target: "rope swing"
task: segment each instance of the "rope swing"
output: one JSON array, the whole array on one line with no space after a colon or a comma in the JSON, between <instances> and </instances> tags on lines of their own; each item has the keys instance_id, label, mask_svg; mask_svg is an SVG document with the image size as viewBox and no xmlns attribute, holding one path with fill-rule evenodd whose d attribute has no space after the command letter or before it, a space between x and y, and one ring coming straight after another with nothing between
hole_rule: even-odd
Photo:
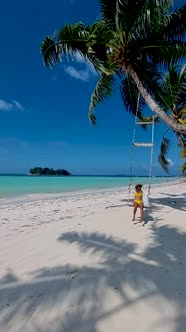
<instances>
[{"instance_id":1,"label":"rope swing","mask_svg":"<svg viewBox=\"0 0 186 332\"><path fill-rule=\"evenodd\" d=\"M141 122L137 121L138 119L138 114L140 98L140 94L139 92L138 96L136 108L135 120L134 125L132 142L131 149L131 154L130 173L130 177L128 189L129 190L129 194L128 203L129 203L131 191L131 187L133 180L133 169L134 155L134 151L136 147L140 147L142 148L147 147L145 148L150 148L150 161L149 165L148 184L148 197L150 194L151 185L152 171L153 154L154 148L154 131L155 117L152 118L152 121L146 122ZM151 125L152 127L151 138L151 142L143 143L145 142L136 142L136 126L139 125L143 125L141 124Z\"/></svg>"}]
</instances>

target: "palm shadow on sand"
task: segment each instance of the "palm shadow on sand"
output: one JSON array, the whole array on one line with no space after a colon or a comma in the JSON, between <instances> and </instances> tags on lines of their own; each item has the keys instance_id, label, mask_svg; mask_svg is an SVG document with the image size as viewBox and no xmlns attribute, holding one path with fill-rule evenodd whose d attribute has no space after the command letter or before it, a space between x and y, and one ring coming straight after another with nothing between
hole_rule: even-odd
<instances>
[{"instance_id":1,"label":"palm shadow on sand","mask_svg":"<svg viewBox=\"0 0 186 332\"><path fill-rule=\"evenodd\" d=\"M150 200L151 205L153 205L157 204L160 206L165 207L169 207L183 211L186 211L186 196L185 194L181 195L175 195L177 194L170 195L172 194L166 194L165 197L158 197L158 194L157 197L150 197L149 202ZM128 203L128 199L122 199L121 202L125 203L126 206ZM132 200L130 200L130 205L132 205ZM163 196L163 193L162 194Z\"/></svg>"},{"instance_id":2,"label":"palm shadow on sand","mask_svg":"<svg viewBox=\"0 0 186 332\"><path fill-rule=\"evenodd\" d=\"M82 254L86 253L93 257L100 256L100 262L98 266L75 266L70 264L58 266L51 268L46 267L32 272L31 279L27 282L16 277L13 271L8 271L7 275L0 282L0 314L2 318L0 324L1 331L30 332L78 332L99 332L98 325L106 319L112 317L121 312L126 308L132 308L143 301L154 298L159 295L170 302L177 308L175 318L166 313L163 321L157 321L156 326L175 326L175 332L184 332L186 324L186 290L185 286L186 264L186 233L180 233L176 228L165 226L159 227L155 224L151 224L151 235L153 242L142 254L137 253L137 248L136 244L116 238L108 237L100 233L70 232L59 235L58 242L65 242L72 246L77 246ZM118 298L118 303L106 308L103 303L107 298L108 291ZM19 330L15 328L11 330L16 317L21 317ZM128 294L127 290L129 286L138 293L135 297ZM151 331L157 327L152 325ZM55 309L55 315L51 316ZM154 306L153 310L158 309Z\"/></svg>"},{"instance_id":3,"label":"palm shadow on sand","mask_svg":"<svg viewBox=\"0 0 186 332\"><path fill-rule=\"evenodd\" d=\"M165 197L159 197L157 194L157 197L150 197L149 201L150 203L150 207L144 209L144 218L145 224L149 223L150 222L157 221L161 220L162 217L168 213L172 212L169 208L186 212L186 194L179 195L175 194L166 194L165 193ZM124 202L123 206L127 205L131 207L132 208L133 207L132 203L133 201L131 198L130 202L128 199L122 199L121 202ZM155 212L159 212L161 216L154 218L153 215L154 211ZM170 210L164 211L162 209L164 208L168 208ZM161 195L164 195L162 192ZM161 214L161 209L162 211L162 213ZM132 210L131 213L132 215Z\"/></svg>"}]
</instances>

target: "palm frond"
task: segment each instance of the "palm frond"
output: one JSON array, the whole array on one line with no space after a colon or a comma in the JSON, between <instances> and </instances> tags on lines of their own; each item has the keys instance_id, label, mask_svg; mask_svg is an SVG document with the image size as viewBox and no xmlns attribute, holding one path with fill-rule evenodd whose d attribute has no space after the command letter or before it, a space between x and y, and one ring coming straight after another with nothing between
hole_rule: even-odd
<instances>
[{"instance_id":1,"label":"palm frond","mask_svg":"<svg viewBox=\"0 0 186 332\"><path fill-rule=\"evenodd\" d=\"M53 39L49 37L45 38L41 45L41 51L45 65L52 67L57 63L61 62L63 55L70 56L78 52L83 56L86 57L88 52L87 51L87 41L89 37L89 33L87 28L80 23L75 24L77 25L66 25L61 29L55 32Z\"/></svg>"},{"instance_id":2,"label":"palm frond","mask_svg":"<svg viewBox=\"0 0 186 332\"><path fill-rule=\"evenodd\" d=\"M110 22L105 20L101 20L101 21L95 23L91 26L90 31L90 35L88 40L87 45L88 52L90 57L94 59L95 58L103 62L107 62L108 58L108 52L109 48L113 47L112 43L113 33Z\"/></svg>"},{"instance_id":3,"label":"palm frond","mask_svg":"<svg viewBox=\"0 0 186 332\"><path fill-rule=\"evenodd\" d=\"M185 104L181 110L180 108L180 112L184 117L186 120L186 107Z\"/></svg>"},{"instance_id":4,"label":"palm frond","mask_svg":"<svg viewBox=\"0 0 186 332\"><path fill-rule=\"evenodd\" d=\"M103 72L108 73L108 67L112 67L108 62L108 49L111 45L108 43L112 40L113 33L110 27L110 23L107 21L101 21L97 22L90 26L89 25L85 26L80 22L74 25L67 24L63 26L63 28L59 30L54 33L53 39L49 37L45 38L41 46L41 51L45 65L51 67L57 63L62 61L62 57L64 56L71 59L74 55L78 53L93 64L96 70Z\"/></svg>"},{"instance_id":5,"label":"palm frond","mask_svg":"<svg viewBox=\"0 0 186 332\"><path fill-rule=\"evenodd\" d=\"M141 35L151 32L155 32L160 31L163 26L168 24L169 18L167 14L172 6L173 2L172 0L162 0L158 1L158 5L156 0L148 0L140 1L141 0L137 1L137 8L135 3L135 11L138 13L134 14L133 12L133 18L136 14L136 20L134 22L133 27L133 31L134 29ZM134 6L132 1L130 1L131 5L133 5Z\"/></svg>"},{"instance_id":6,"label":"palm frond","mask_svg":"<svg viewBox=\"0 0 186 332\"><path fill-rule=\"evenodd\" d=\"M182 159L186 158L186 146L185 146L181 149L180 154L180 158Z\"/></svg>"},{"instance_id":7,"label":"palm frond","mask_svg":"<svg viewBox=\"0 0 186 332\"><path fill-rule=\"evenodd\" d=\"M112 29L124 31L127 40L127 35L134 31L141 35L152 29L155 31L161 27L159 26L165 24L165 20L168 20L167 12L172 4L172 0L160 0L157 6L157 0L136 0L135 2L130 0L100 0L100 3L102 18L108 20L112 23Z\"/></svg>"},{"instance_id":8,"label":"palm frond","mask_svg":"<svg viewBox=\"0 0 186 332\"><path fill-rule=\"evenodd\" d=\"M135 59L137 60L133 60L133 67L144 86L151 95L154 95L158 87L157 84L160 78L160 74L156 65L153 63L149 61L144 61L144 59Z\"/></svg>"},{"instance_id":9,"label":"palm frond","mask_svg":"<svg viewBox=\"0 0 186 332\"><path fill-rule=\"evenodd\" d=\"M161 77L162 78L158 80L158 84L155 96L156 101L159 103L160 107L164 108L165 111L171 111L173 116L177 116L178 118L178 122L184 124L184 122L186 118L184 111L186 108L186 97L185 99L186 91L186 67L185 65L180 68L177 66L170 67L167 73L163 73Z\"/></svg>"},{"instance_id":10,"label":"palm frond","mask_svg":"<svg viewBox=\"0 0 186 332\"><path fill-rule=\"evenodd\" d=\"M90 123L94 126L96 125L95 109L98 104L101 103L107 98L112 95L114 83L114 76L112 75L107 75L103 73L100 76L96 86L92 94L89 109L89 113L88 115Z\"/></svg>"},{"instance_id":11,"label":"palm frond","mask_svg":"<svg viewBox=\"0 0 186 332\"><path fill-rule=\"evenodd\" d=\"M102 19L105 20L109 21L112 25L113 28L115 28L115 21L116 13L116 9L117 1L119 0L101 0L99 1L100 3Z\"/></svg>"},{"instance_id":12,"label":"palm frond","mask_svg":"<svg viewBox=\"0 0 186 332\"><path fill-rule=\"evenodd\" d=\"M176 135L178 142L178 146L182 148L185 146L186 146L186 142L185 137L183 134L177 132Z\"/></svg>"},{"instance_id":13,"label":"palm frond","mask_svg":"<svg viewBox=\"0 0 186 332\"><path fill-rule=\"evenodd\" d=\"M184 163L184 164L180 166L180 169L185 176L186 174L186 163Z\"/></svg>"},{"instance_id":14,"label":"palm frond","mask_svg":"<svg viewBox=\"0 0 186 332\"><path fill-rule=\"evenodd\" d=\"M133 1L127 0L118 0L116 4L116 14L117 28L121 30L125 31L126 37L126 42L127 40L127 36L131 34L135 29L135 25L138 25L139 21L139 16L141 19L141 15L143 11L144 7L146 7L146 1L135 1L135 12L134 9L134 5ZM140 27L143 26L144 22L140 21Z\"/></svg>"},{"instance_id":15,"label":"palm frond","mask_svg":"<svg viewBox=\"0 0 186 332\"><path fill-rule=\"evenodd\" d=\"M170 40L175 40L175 39L184 41L185 40L186 28L186 4L180 8L176 10L169 16L169 20L167 26L166 24L162 31L162 35L165 39Z\"/></svg>"},{"instance_id":16,"label":"palm frond","mask_svg":"<svg viewBox=\"0 0 186 332\"><path fill-rule=\"evenodd\" d=\"M164 137L163 137L160 148L160 151L158 159L161 166L167 174L168 172L169 174L169 169L170 163L167 159L167 156L169 149L171 143L170 140Z\"/></svg>"},{"instance_id":17,"label":"palm frond","mask_svg":"<svg viewBox=\"0 0 186 332\"><path fill-rule=\"evenodd\" d=\"M178 91L179 93L181 87L179 77L178 79L178 74L174 65L173 67L169 68L168 72L167 73L163 73L161 80L159 80L159 85L158 90L156 94L156 99L160 101L161 106L162 106L167 110L173 110L174 105L178 105L178 98L179 100Z\"/></svg>"},{"instance_id":18,"label":"palm frond","mask_svg":"<svg viewBox=\"0 0 186 332\"><path fill-rule=\"evenodd\" d=\"M143 113L145 109L146 105L145 101L141 95L139 95L139 91L136 85L130 76L129 74L128 76L123 79L121 83L120 90L122 99L125 107L127 111L135 116L137 115L137 116L141 123L141 127L145 130L148 126L147 122L152 122L154 118L154 120L155 124L159 124L159 120L157 117L149 116L143 116Z\"/></svg>"},{"instance_id":19,"label":"palm frond","mask_svg":"<svg viewBox=\"0 0 186 332\"><path fill-rule=\"evenodd\" d=\"M60 62L61 60L61 53L59 49L59 45L57 45L55 41L50 37L46 37L42 43L40 48L43 58L44 65L51 67L55 64Z\"/></svg>"},{"instance_id":20,"label":"palm frond","mask_svg":"<svg viewBox=\"0 0 186 332\"><path fill-rule=\"evenodd\" d=\"M121 84L120 89L121 96L125 107L127 111L135 116L137 115L137 117L141 120L143 117L143 112L146 105L144 100L142 96L139 97L139 91L135 83L129 74L122 80Z\"/></svg>"},{"instance_id":21,"label":"palm frond","mask_svg":"<svg viewBox=\"0 0 186 332\"><path fill-rule=\"evenodd\" d=\"M183 61L186 56L186 43L183 41L177 41L179 40L173 41L169 41L162 39L162 41L158 40L154 40L153 44L148 46L145 46L144 49L146 48L146 52L148 56L152 62L158 65L168 66L172 66L182 61Z\"/></svg>"},{"instance_id":22,"label":"palm frond","mask_svg":"<svg viewBox=\"0 0 186 332\"><path fill-rule=\"evenodd\" d=\"M54 33L54 38L59 45L60 45L60 49L63 54L67 54L75 52L79 52L86 56L87 54L87 43L89 39L90 35L90 26L85 26L80 22L79 22L74 25L72 25L68 24L64 25L62 29L58 30Z\"/></svg>"},{"instance_id":23,"label":"palm frond","mask_svg":"<svg viewBox=\"0 0 186 332\"><path fill-rule=\"evenodd\" d=\"M125 34L125 41L127 42L128 37L133 35L134 40L140 35L141 36L145 35L150 32L156 32L161 30L164 26L168 24L169 20L169 15L170 9L173 3L173 0L159 0L157 4L157 0L138 0L134 1L128 0L101 0L101 6L104 17L107 17L113 21L117 29L122 31L123 34ZM114 9L112 12L112 5ZM114 15L115 17L115 23L114 20Z\"/></svg>"}]
</instances>

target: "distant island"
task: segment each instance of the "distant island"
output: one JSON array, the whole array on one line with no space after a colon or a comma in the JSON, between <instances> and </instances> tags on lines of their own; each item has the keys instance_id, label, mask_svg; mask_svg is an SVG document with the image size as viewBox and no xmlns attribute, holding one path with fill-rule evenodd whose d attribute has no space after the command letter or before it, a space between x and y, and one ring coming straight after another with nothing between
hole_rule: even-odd
<instances>
[{"instance_id":1,"label":"distant island","mask_svg":"<svg viewBox=\"0 0 186 332\"><path fill-rule=\"evenodd\" d=\"M49 168L45 167L46 168L38 167L33 167L35 168L31 168L29 172L30 175L42 176L46 175L44 176L70 176L71 174L71 173L64 169L60 169L54 170L53 168Z\"/></svg>"}]
</instances>

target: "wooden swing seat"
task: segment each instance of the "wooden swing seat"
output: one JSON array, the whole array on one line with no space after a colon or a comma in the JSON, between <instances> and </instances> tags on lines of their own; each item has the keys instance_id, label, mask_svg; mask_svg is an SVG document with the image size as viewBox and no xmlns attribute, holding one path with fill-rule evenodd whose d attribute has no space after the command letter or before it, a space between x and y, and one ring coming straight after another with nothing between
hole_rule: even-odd
<instances>
[{"instance_id":1,"label":"wooden swing seat","mask_svg":"<svg viewBox=\"0 0 186 332\"><path fill-rule=\"evenodd\" d=\"M133 142L132 145L136 147L152 147L155 145L152 143L139 143Z\"/></svg>"}]
</instances>

